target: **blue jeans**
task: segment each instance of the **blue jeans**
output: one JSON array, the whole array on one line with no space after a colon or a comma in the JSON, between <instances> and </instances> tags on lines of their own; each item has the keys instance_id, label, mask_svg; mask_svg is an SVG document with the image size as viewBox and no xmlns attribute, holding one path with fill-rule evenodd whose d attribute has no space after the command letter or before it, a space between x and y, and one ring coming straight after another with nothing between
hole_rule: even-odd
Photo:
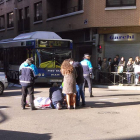
<instances>
[{"instance_id":1,"label":"blue jeans","mask_svg":"<svg viewBox=\"0 0 140 140\"><path fill-rule=\"evenodd\" d=\"M78 84L80 85L76 85L76 91L77 89L76 98L76 105L79 106L80 100L80 95L82 99L82 105L85 105L85 96L83 90L83 84Z\"/></svg>"},{"instance_id":2,"label":"blue jeans","mask_svg":"<svg viewBox=\"0 0 140 140\"><path fill-rule=\"evenodd\" d=\"M127 83L130 84L131 82L131 75L133 74L129 73L127 75Z\"/></svg>"},{"instance_id":3,"label":"blue jeans","mask_svg":"<svg viewBox=\"0 0 140 140\"><path fill-rule=\"evenodd\" d=\"M85 89L85 85L86 81L87 81L90 95L92 95L92 81L89 75L85 76L84 77L84 81L83 88L83 92Z\"/></svg>"},{"instance_id":4,"label":"blue jeans","mask_svg":"<svg viewBox=\"0 0 140 140\"><path fill-rule=\"evenodd\" d=\"M61 100L59 101L52 102L52 108L57 109L57 103L60 103L61 106L63 104L63 100Z\"/></svg>"}]
</instances>

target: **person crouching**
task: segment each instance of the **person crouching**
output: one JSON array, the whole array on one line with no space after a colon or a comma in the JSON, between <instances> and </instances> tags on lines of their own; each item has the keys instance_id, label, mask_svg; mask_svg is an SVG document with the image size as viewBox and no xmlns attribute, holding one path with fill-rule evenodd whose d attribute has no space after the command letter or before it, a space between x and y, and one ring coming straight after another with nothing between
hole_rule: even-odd
<instances>
[{"instance_id":1,"label":"person crouching","mask_svg":"<svg viewBox=\"0 0 140 140\"><path fill-rule=\"evenodd\" d=\"M55 82L51 88L50 87L49 93L49 97L51 101L51 105L53 109L54 108L59 110L63 107L61 107L63 102L63 98L62 89L58 87L58 84L56 83Z\"/></svg>"}]
</instances>

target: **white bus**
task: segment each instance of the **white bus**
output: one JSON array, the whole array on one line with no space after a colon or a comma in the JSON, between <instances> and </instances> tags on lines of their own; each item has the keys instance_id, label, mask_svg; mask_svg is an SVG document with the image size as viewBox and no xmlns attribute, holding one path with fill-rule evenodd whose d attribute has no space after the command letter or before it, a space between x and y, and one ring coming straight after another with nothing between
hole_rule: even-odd
<instances>
[{"instance_id":1,"label":"white bus","mask_svg":"<svg viewBox=\"0 0 140 140\"><path fill-rule=\"evenodd\" d=\"M6 72L7 77L9 82L18 83L19 81L19 67L27 58L32 57L34 58L36 67L38 68L38 73L39 71L38 78L36 79L36 83L41 83L62 82L62 76L60 72L60 67L62 63L65 59L71 58L72 54L72 49L73 45L72 40L67 39L63 39L55 33L54 32L40 31L35 31L37 32L33 32L21 34L16 37L12 39L8 39L2 40L0 42L0 70Z\"/></svg>"}]
</instances>

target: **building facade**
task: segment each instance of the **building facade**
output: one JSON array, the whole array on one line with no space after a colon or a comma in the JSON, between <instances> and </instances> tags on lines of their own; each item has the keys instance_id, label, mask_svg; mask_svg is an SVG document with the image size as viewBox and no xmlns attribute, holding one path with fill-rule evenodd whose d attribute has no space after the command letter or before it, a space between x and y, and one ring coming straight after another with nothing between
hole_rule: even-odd
<instances>
[{"instance_id":1,"label":"building facade","mask_svg":"<svg viewBox=\"0 0 140 140\"><path fill-rule=\"evenodd\" d=\"M35 31L53 31L60 35L63 39L72 39L74 43L74 47L73 56L78 61L82 60L84 53L88 53L92 56L91 60L93 65L97 67L97 58L99 57L104 58L102 57L113 58L117 54L125 57L126 61L131 57L140 56L140 38L139 40L140 32L140 0L56 0L0 0L0 40L3 39L12 38L18 35L18 34ZM102 49L102 53L98 53L98 46L100 45Z\"/></svg>"}]
</instances>

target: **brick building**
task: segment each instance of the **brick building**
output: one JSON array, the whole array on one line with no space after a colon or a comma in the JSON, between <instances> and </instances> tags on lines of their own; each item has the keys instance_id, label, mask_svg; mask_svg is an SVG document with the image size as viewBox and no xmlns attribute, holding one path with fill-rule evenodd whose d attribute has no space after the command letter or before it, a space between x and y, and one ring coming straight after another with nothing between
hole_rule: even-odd
<instances>
[{"instance_id":1,"label":"brick building","mask_svg":"<svg viewBox=\"0 0 140 140\"><path fill-rule=\"evenodd\" d=\"M63 38L73 39L74 45L74 49L73 54L75 59L79 61L82 59L84 53L91 53L92 57L91 61L95 67L97 61L97 57L109 57L113 58L117 54L124 56L127 60L130 56L134 58L135 56L140 55L140 41L139 37L140 31L140 0L56 0L0 0L0 40L3 39L12 38L22 33L35 31L40 30L49 31L53 31L59 34ZM102 53L98 53L97 49L98 45L102 45ZM99 34L99 44L97 39Z\"/></svg>"}]
</instances>

